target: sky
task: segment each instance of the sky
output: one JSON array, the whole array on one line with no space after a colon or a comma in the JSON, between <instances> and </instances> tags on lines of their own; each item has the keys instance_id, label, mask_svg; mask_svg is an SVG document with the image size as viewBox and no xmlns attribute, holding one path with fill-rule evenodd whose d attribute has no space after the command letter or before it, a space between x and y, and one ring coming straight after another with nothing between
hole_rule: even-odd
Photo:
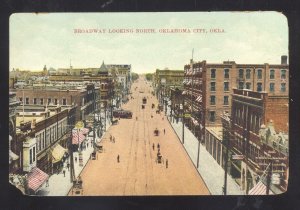
<instances>
[{"instance_id":1,"label":"sky","mask_svg":"<svg viewBox=\"0 0 300 210\"><path fill-rule=\"evenodd\" d=\"M205 60L209 63L220 63L229 60L245 64L261 63L280 64L280 55L288 55L288 27L286 17L278 12L179 12L175 13L37 13L18 13L11 15L10 20L9 38L10 56L10 70L17 68L24 70L42 70L45 64L48 68L68 68L71 63L74 68L100 67L103 61L107 64L131 64L133 72L140 73L153 72L157 69L183 69L193 56L194 61L200 61ZM172 29L189 29L191 33L162 33ZM151 29L153 33L137 33L136 29ZM123 29L130 30L130 33L115 33L114 31ZM97 33L85 33L90 29L96 29ZM209 31L211 29L219 29L219 33ZM197 33L194 29L204 29Z\"/></svg>"}]
</instances>

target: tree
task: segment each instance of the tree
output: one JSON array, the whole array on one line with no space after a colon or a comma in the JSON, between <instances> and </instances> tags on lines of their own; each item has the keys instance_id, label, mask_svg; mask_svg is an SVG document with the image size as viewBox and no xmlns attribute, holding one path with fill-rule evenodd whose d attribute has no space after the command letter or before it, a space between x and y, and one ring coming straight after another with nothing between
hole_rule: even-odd
<instances>
[{"instance_id":1,"label":"tree","mask_svg":"<svg viewBox=\"0 0 300 210\"><path fill-rule=\"evenodd\" d=\"M151 73L147 73L146 75L146 79L149 81L151 81L153 77L153 74Z\"/></svg>"},{"instance_id":2,"label":"tree","mask_svg":"<svg viewBox=\"0 0 300 210\"><path fill-rule=\"evenodd\" d=\"M131 74L132 80L133 81L137 80L139 77L140 76L136 73L132 72Z\"/></svg>"}]
</instances>

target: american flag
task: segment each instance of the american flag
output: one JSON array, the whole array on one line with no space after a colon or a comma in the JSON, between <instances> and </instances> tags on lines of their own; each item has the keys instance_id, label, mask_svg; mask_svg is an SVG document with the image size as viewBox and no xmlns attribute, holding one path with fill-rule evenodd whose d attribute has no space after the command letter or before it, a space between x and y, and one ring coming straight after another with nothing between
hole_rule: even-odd
<instances>
[{"instance_id":1,"label":"american flag","mask_svg":"<svg viewBox=\"0 0 300 210\"><path fill-rule=\"evenodd\" d=\"M50 176L38 168L36 167L34 167L29 173L27 177L28 183L28 188L34 190L32 191L37 191L42 185L49 177Z\"/></svg>"},{"instance_id":2,"label":"american flag","mask_svg":"<svg viewBox=\"0 0 300 210\"><path fill-rule=\"evenodd\" d=\"M83 131L80 129L73 129L72 132L72 144L79 144L86 139L85 138Z\"/></svg>"},{"instance_id":3,"label":"american flag","mask_svg":"<svg viewBox=\"0 0 300 210\"><path fill-rule=\"evenodd\" d=\"M249 192L248 194L251 195L266 195L266 186L263 182L262 184L262 181L259 181ZM270 195L274 194L270 189L269 192Z\"/></svg>"}]
</instances>

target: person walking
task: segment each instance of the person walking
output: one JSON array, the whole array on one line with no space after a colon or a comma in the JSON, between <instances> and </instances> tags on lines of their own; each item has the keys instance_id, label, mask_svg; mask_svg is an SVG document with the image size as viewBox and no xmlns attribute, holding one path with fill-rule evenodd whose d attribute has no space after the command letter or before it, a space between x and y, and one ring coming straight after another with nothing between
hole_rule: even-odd
<instances>
[{"instance_id":1,"label":"person walking","mask_svg":"<svg viewBox=\"0 0 300 210\"><path fill-rule=\"evenodd\" d=\"M113 137L113 143L115 143L115 137Z\"/></svg>"},{"instance_id":2,"label":"person walking","mask_svg":"<svg viewBox=\"0 0 300 210\"><path fill-rule=\"evenodd\" d=\"M152 146L153 150L154 152L155 147L154 142Z\"/></svg>"},{"instance_id":3,"label":"person walking","mask_svg":"<svg viewBox=\"0 0 300 210\"><path fill-rule=\"evenodd\" d=\"M46 187L49 187L49 179L47 179L46 182Z\"/></svg>"},{"instance_id":4,"label":"person walking","mask_svg":"<svg viewBox=\"0 0 300 210\"><path fill-rule=\"evenodd\" d=\"M75 163L77 163L77 157L75 157Z\"/></svg>"},{"instance_id":5,"label":"person walking","mask_svg":"<svg viewBox=\"0 0 300 210\"><path fill-rule=\"evenodd\" d=\"M168 168L168 159L166 159L166 168Z\"/></svg>"},{"instance_id":6,"label":"person walking","mask_svg":"<svg viewBox=\"0 0 300 210\"><path fill-rule=\"evenodd\" d=\"M160 148L160 146L158 142L157 147L159 150Z\"/></svg>"},{"instance_id":7,"label":"person walking","mask_svg":"<svg viewBox=\"0 0 300 210\"><path fill-rule=\"evenodd\" d=\"M64 178L65 176L66 171L64 169L63 172Z\"/></svg>"},{"instance_id":8,"label":"person walking","mask_svg":"<svg viewBox=\"0 0 300 210\"><path fill-rule=\"evenodd\" d=\"M165 128L164 130L164 136L165 134Z\"/></svg>"},{"instance_id":9,"label":"person walking","mask_svg":"<svg viewBox=\"0 0 300 210\"><path fill-rule=\"evenodd\" d=\"M120 161L120 156L118 154L117 159L118 164Z\"/></svg>"},{"instance_id":10,"label":"person walking","mask_svg":"<svg viewBox=\"0 0 300 210\"><path fill-rule=\"evenodd\" d=\"M67 164L67 168L69 172L70 165L69 161Z\"/></svg>"}]
</instances>

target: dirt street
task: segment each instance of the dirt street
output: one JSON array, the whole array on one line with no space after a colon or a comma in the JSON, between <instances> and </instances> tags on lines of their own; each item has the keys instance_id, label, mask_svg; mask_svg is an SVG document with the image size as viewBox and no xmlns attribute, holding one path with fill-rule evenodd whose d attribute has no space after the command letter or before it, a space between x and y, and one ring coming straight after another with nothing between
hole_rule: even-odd
<instances>
[{"instance_id":1,"label":"dirt street","mask_svg":"<svg viewBox=\"0 0 300 210\"><path fill-rule=\"evenodd\" d=\"M158 102L156 98L150 92L154 90L141 76L138 81L132 84L132 99L122 106L123 109L132 111L133 115L132 119L120 119L118 125L112 125L102 140L102 144L104 149L104 153L97 153L97 159L89 161L81 174L83 182L83 196L98 195L208 195L209 191L185 151L163 112L159 114L156 113ZM158 143L163 162L157 163ZM148 99L144 109L142 109L142 100L144 96ZM155 136L153 131L157 128L159 131L159 135ZM110 134L115 138L115 143L110 141ZM155 109L151 107L152 103L155 103ZM119 154L119 163L117 158Z\"/></svg>"}]
</instances>

